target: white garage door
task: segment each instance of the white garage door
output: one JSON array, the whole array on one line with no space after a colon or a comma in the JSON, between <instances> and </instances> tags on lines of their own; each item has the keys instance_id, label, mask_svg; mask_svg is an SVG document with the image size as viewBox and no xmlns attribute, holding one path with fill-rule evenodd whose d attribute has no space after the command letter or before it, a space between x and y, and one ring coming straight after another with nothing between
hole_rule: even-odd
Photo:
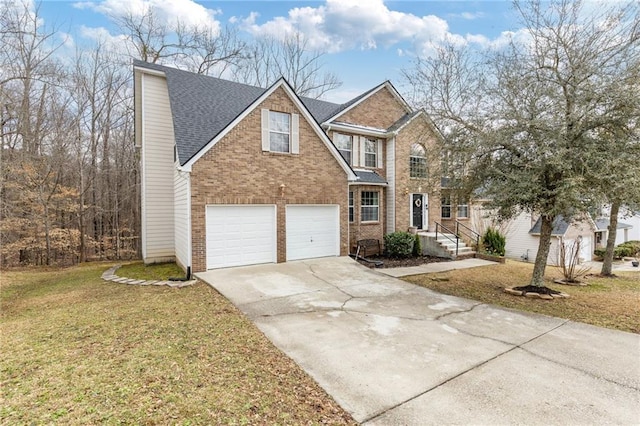
<instances>
[{"instance_id":1,"label":"white garage door","mask_svg":"<svg viewBox=\"0 0 640 426\"><path fill-rule=\"evenodd\" d=\"M223 206L206 206L206 239L207 269L276 262L276 210L274 205L230 205Z\"/></svg>"},{"instance_id":2,"label":"white garage door","mask_svg":"<svg viewBox=\"0 0 640 426\"><path fill-rule=\"evenodd\" d=\"M335 205L320 206L315 205L311 206L286 206L286 242L287 260L292 260L332 256L338 256L340 252L339 239L339 206Z\"/></svg>"},{"instance_id":3,"label":"white garage door","mask_svg":"<svg viewBox=\"0 0 640 426\"><path fill-rule=\"evenodd\" d=\"M579 258L580 262L592 261L592 257L593 250L591 237L582 237L582 241L580 243L580 249ZM571 239L565 240L566 250L566 255L567 257L566 261L568 265L570 260L569 258L572 252L576 252L574 246L576 244L576 240Z\"/></svg>"}]
</instances>

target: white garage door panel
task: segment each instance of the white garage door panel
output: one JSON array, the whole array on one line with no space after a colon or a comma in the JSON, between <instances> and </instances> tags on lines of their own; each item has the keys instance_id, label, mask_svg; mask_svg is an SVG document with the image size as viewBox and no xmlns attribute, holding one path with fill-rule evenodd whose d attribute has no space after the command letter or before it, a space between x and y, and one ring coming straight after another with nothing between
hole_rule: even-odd
<instances>
[{"instance_id":1,"label":"white garage door panel","mask_svg":"<svg viewBox=\"0 0 640 426\"><path fill-rule=\"evenodd\" d=\"M206 215L206 225L207 269L276 262L275 206L244 206L207 206Z\"/></svg>"},{"instance_id":2,"label":"white garage door panel","mask_svg":"<svg viewBox=\"0 0 640 426\"><path fill-rule=\"evenodd\" d=\"M340 252L339 247L339 206L329 205L331 206L287 206L286 213L286 236L287 260L293 260L331 256L338 256Z\"/></svg>"}]
</instances>

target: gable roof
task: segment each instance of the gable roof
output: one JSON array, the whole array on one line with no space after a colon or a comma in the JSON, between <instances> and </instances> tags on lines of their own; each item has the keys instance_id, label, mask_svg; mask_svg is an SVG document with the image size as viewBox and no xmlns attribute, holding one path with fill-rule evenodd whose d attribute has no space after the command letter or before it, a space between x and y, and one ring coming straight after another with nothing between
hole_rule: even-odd
<instances>
[{"instance_id":1,"label":"gable roof","mask_svg":"<svg viewBox=\"0 0 640 426\"><path fill-rule=\"evenodd\" d=\"M610 219L608 218L598 218L593 222L595 222L597 230L600 231L608 230L609 225L610 223ZM618 221L617 225L617 229L629 229L633 228L633 226L629 224L628 224Z\"/></svg>"},{"instance_id":2,"label":"gable roof","mask_svg":"<svg viewBox=\"0 0 640 426\"><path fill-rule=\"evenodd\" d=\"M552 232L551 236L563 236L574 222L566 220L562 215L559 215L554 219ZM591 231L597 231L597 225L588 213L583 216L581 215L582 219L581 219L576 222L583 223L588 223L591 227ZM541 218L539 217L534 225L529 232L530 234L539 235L541 232Z\"/></svg>"},{"instance_id":3,"label":"gable roof","mask_svg":"<svg viewBox=\"0 0 640 426\"><path fill-rule=\"evenodd\" d=\"M181 166L186 164L214 139L259 98L270 89L267 89L185 71L170 67L134 60L134 69L142 71L149 70L164 75L167 81L168 93L171 106L178 158ZM353 106L384 87L389 87L408 109L408 106L388 81L343 104L339 104L311 98L295 96L318 124L322 123Z\"/></svg>"},{"instance_id":4,"label":"gable roof","mask_svg":"<svg viewBox=\"0 0 640 426\"><path fill-rule=\"evenodd\" d=\"M334 111L332 115L326 118L323 122L328 122L336 120L337 118L361 103L371 96L386 87L408 113L412 113L414 111L395 88L391 82L388 80L379 85L343 104L339 106L336 111Z\"/></svg>"},{"instance_id":5,"label":"gable roof","mask_svg":"<svg viewBox=\"0 0 640 426\"><path fill-rule=\"evenodd\" d=\"M566 221L563 216L559 215L554 219L553 224L552 236L563 236L566 232L570 226L570 222ZM534 225L529 232L531 234L541 234L541 218L539 217Z\"/></svg>"}]
</instances>

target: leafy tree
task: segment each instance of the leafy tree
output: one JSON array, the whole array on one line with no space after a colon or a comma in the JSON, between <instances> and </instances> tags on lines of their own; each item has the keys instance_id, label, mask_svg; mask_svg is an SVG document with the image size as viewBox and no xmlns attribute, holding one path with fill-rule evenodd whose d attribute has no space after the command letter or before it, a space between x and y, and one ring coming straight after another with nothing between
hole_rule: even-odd
<instances>
[{"instance_id":1,"label":"leafy tree","mask_svg":"<svg viewBox=\"0 0 640 426\"><path fill-rule=\"evenodd\" d=\"M524 28L520 37L512 37L505 47L498 46L482 54L452 45L441 48L435 56L418 59L413 70L404 72L417 98L438 123L448 139L449 149L463 153L467 161L467 173L459 178L470 187L481 187L500 218L510 218L522 210L538 214L542 225L531 285L542 286L549 249L553 222L559 215L570 218L594 203L596 193L602 193L591 184L593 158L597 155L609 155L613 150L601 149L601 133L623 128L638 117L640 16L637 3L612 4L593 14L584 14L583 2L563 0L545 2L535 1L525 2L515 1L514 6ZM611 170L597 169L601 174Z\"/></svg>"}]
</instances>

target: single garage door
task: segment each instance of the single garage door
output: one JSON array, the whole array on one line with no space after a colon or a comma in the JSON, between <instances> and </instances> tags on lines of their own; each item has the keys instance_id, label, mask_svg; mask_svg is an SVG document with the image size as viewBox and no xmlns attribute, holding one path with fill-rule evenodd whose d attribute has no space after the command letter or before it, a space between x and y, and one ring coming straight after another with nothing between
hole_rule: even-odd
<instances>
[{"instance_id":1,"label":"single garage door","mask_svg":"<svg viewBox=\"0 0 640 426\"><path fill-rule=\"evenodd\" d=\"M286 206L286 244L287 260L293 260L331 256L336 256L340 255L339 234L339 206L335 205L311 206Z\"/></svg>"},{"instance_id":2,"label":"single garage door","mask_svg":"<svg viewBox=\"0 0 640 426\"><path fill-rule=\"evenodd\" d=\"M580 243L580 249L579 258L580 262L591 261L593 257L592 255L593 253L592 240L590 236L588 237L582 237L582 241ZM566 261L568 265L569 259L568 257L570 256L571 252L575 252L574 244L576 244L576 240L570 239L564 241L567 249L566 255L567 257Z\"/></svg>"},{"instance_id":3,"label":"single garage door","mask_svg":"<svg viewBox=\"0 0 640 426\"><path fill-rule=\"evenodd\" d=\"M206 206L206 239L207 269L276 262L276 209L274 205L223 205L219 206Z\"/></svg>"}]
</instances>

